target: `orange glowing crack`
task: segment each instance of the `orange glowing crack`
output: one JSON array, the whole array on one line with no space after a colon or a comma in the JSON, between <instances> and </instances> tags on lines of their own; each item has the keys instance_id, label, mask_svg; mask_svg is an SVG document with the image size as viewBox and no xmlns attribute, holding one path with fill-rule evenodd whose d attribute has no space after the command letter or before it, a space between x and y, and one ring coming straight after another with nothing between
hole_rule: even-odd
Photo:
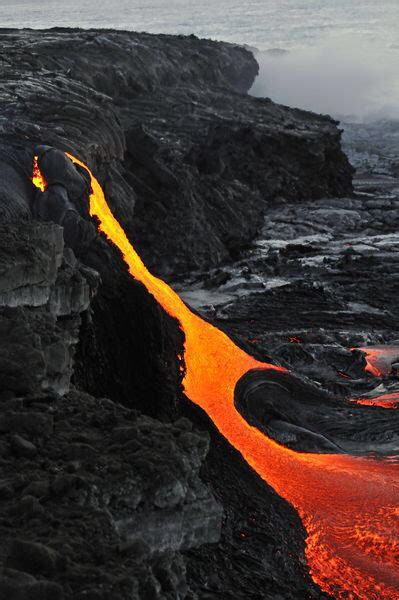
<instances>
[{"instance_id":1,"label":"orange glowing crack","mask_svg":"<svg viewBox=\"0 0 399 600\"><path fill-rule=\"evenodd\" d=\"M98 182L92 174L92 193L90 199L90 214L98 218L101 230L121 251L133 277L141 282L171 316L177 318L185 335L184 353L186 372L183 383L187 396L207 413L221 433L242 455L249 465L283 498L293 505L298 512L307 531L306 555L311 576L325 592L340 600L397 600L399 596L399 470L396 462L374 460L343 455L299 453L278 444L247 423L234 407L234 390L237 382L250 368L285 370L279 367L259 362L235 345L227 335L193 313L167 284L149 273L127 238L122 228L111 212ZM68 154L70 159L88 170L84 163Z\"/></svg>"},{"instance_id":2,"label":"orange glowing crack","mask_svg":"<svg viewBox=\"0 0 399 600\"><path fill-rule=\"evenodd\" d=\"M43 192L47 188L47 184L45 180L40 171L38 164L38 156L34 156L33 164L33 168L32 181L35 186Z\"/></svg>"},{"instance_id":3,"label":"orange glowing crack","mask_svg":"<svg viewBox=\"0 0 399 600\"><path fill-rule=\"evenodd\" d=\"M392 392L390 393L386 393L376 396L372 398L365 398L359 397L351 401L357 404L367 406L376 406L381 408L390 409L395 409L399 408L399 392Z\"/></svg>"}]
</instances>

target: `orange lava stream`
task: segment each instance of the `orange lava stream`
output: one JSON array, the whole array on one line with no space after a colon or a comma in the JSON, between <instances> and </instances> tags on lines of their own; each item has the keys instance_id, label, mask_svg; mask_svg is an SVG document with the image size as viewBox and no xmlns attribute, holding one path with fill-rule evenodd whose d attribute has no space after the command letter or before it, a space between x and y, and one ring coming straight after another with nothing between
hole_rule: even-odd
<instances>
[{"instance_id":1,"label":"orange lava stream","mask_svg":"<svg viewBox=\"0 0 399 600\"><path fill-rule=\"evenodd\" d=\"M101 230L121 251L133 277L141 282L170 315L177 318L185 335L185 354L186 372L183 383L187 396L207 413L223 436L237 449L256 472L298 511L307 531L306 555L311 575L321 588L338 599L393 600L399 598L399 489L398 464L343 455L298 453L278 444L247 423L234 407L234 391L237 381L251 368L285 370L280 367L258 362L233 343L227 335L193 313L167 284L149 273L127 238L122 228L111 212L98 182L92 175L92 194L90 200L90 214L98 218ZM86 165L68 154L72 161L87 169Z\"/></svg>"},{"instance_id":2,"label":"orange lava stream","mask_svg":"<svg viewBox=\"0 0 399 600\"><path fill-rule=\"evenodd\" d=\"M399 408L399 392L393 392L389 393L385 393L375 397L371 398L362 398L362 397L351 400L359 405L372 406L376 406L381 408L390 409L395 409Z\"/></svg>"},{"instance_id":3,"label":"orange lava stream","mask_svg":"<svg viewBox=\"0 0 399 600\"><path fill-rule=\"evenodd\" d=\"M370 347L353 348L350 350L359 350L365 353L366 363L366 371L376 377L389 376L392 370L391 365L394 361L399 360L399 348L396 346L368 346Z\"/></svg>"}]
</instances>

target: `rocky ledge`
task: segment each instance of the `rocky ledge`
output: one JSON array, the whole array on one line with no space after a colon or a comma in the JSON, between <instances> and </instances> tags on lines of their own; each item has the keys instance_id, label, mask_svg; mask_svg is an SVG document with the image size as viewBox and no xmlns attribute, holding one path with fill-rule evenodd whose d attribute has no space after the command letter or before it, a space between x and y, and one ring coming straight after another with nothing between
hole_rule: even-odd
<instances>
[{"instance_id":1,"label":"rocky ledge","mask_svg":"<svg viewBox=\"0 0 399 600\"><path fill-rule=\"evenodd\" d=\"M123 32L53 30L49 31L1 31L2 91L0 95L0 134L11 140L20 137L77 153L94 167L103 183L108 200L147 264L162 275L209 267L232 257L255 236L262 224L262 217L269 203L278 196L293 200L346 194L351 191L351 168L340 146L340 131L330 118L277 105L269 100L250 97L245 93L251 86L259 68L252 54L242 47L188 37L158 36Z\"/></svg>"},{"instance_id":2,"label":"rocky ledge","mask_svg":"<svg viewBox=\"0 0 399 600\"><path fill-rule=\"evenodd\" d=\"M235 257L261 230L265 211L280 202L322 201L325 196L343 197L352 191L352 169L341 149L338 125L330 119L247 96L259 67L246 48L189 37L156 36L124 32L67 30L31 31L1 30L0 161L2 192L0 199L0 427L1 578L0 595L23 600L71 598L97 600L116 599L255 598L291 599L323 596L305 572L304 533L297 515L245 465L199 412L189 406L181 394L183 333L140 284L132 281L118 252L99 235L88 214L89 189L87 171L73 168L61 151L68 151L85 161L100 180L112 209L149 266L168 278L211 267ZM49 185L44 194L32 185L32 164L35 154Z\"/></svg>"},{"instance_id":3,"label":"rocky ledge","mask_svg":"<svg viewBox=\"0 0 399 600\"><path fill-rule=\"evenodd\" d=\"M2 505L0 554L3 564L0 586L0 596L33 600L69 598L183 598L187 596L186 565L177 551L220 540L221 509L197 474L208 449L208 435L193 433L191 424L186 418L170 424L164 424L103 399L95 399L80 392L70 392L61 403L54 395L40 395L2 401L0 427L3 437L0 448L2 476L0 487L0 500Z\"/></svg>"}]
</instances>

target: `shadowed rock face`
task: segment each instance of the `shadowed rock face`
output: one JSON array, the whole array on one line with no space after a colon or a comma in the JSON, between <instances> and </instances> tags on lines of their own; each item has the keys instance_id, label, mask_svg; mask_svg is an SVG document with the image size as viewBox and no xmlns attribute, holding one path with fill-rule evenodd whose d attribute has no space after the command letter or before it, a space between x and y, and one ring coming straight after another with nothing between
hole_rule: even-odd
<instances>
[{"instance_id":1,"label":"shadowed rock face","mask_svg":"<svg viewBox=\"0 0 399 600\"><path fill-rule=\"evenodd\" d=\"M3 393L36 393L47 389L63 394L69 389L74 351L79 339L80 315L89 309L91 296L98 282L98 275L79 265L73 254L64 247L62 228L52 223L24 222L0 226L1 281L0 286L0 387Z\"/></svg>"},{"instance_id":2,"label":"shadowed rock face","mask_svg":"<svg viewBox=\"0 0 399 600\"><path fill-rule=\"evenodd\" d=\"M291 109L245 95L258 71L257 63L249 51L241 47L198 39L105 31L46 31L0 32L4 67L2 73L1 113L4 117L0 132L11 139L19 137L69 150L87 160L102 180L107 197L115 213L148 265L162 275L211 266L234 255L254 237L262 223L262 216L270 201L281 196L293 200L345 194L351 190L351 169L340 147L340 132L329 118ZM22 101L14 103L16 94Z\"/></svg>"},{"instance_id":3,"label":"shadowed rock face","mask_svg":"<svg viewBox=\"0 0 399 600\"><path fill-rule=\"evenodd\" d=\"M203 40L109 31L52 30L48 31L0 31L0 154L0 335L1 465L0 497L4 518L0 519L0 557L3 569L0 594L26 599L61 598L114 600L223 597L258 598L260 589L270 598L322 597L305 572L303 561L303 532L296 514L250 472L214 431L212 455L207 459L208 441L185 420L174 422L184 410L203 427L211 426L181 401L181 355L184 339L177 323L164 313L141 285L132 281L118 252L98 235L87 214L89 188L87 174L64 159L65 149L85 160L99 178L112 209L148 265L164 276L211 266L236 255L257 233L269 203L283 197L296 204L306 197L340 196L351 191L351 169L340 147L340 134L332 120L246 96L258 70L257 62L245 48ZM49 186L42 194L30 182L34 154ZM243 529L254 527L252 513L259 521L254 539L241 547ZM226 517L221 531L222 504ZM207 485L198 477L201 468Z\"/></svg>"},{"instance_id":4,"label":"shadowed rock face","mask_svg":"<svg viewBox=\"0 0 399 600\"><path fill-rule=\"evenodd\" d=\"M124 408L106 399L95 399L80 392L71 392L62 403L50 395L2 401L3 411L0 417L2 474L0 485L0 500L2 508L0 549L2 568L0 583L0 597L15 597L32 600L93 597L126 600L133 598L187 598L186 564L177 550L219 541L222 507L214 499L209 489L199 478L199 469L208 450L208 435L196 433L187 419L181 419L173 424L165 424Z\"/></svg>"},{"instance_id":5,"label":"shadowed rock face","mask_svg":"<svg viewBox=\"0 0 399 600\"><path fill-rule=\"evenodd\" d=\"M246 421L264 431L268 437L272 437L282 444L302 452L324 452L341 453L341 449L333 440L325 436L312 422L317 418L315 413L322 414L326 404L326 394L309 385L289 374L283 373L264 373L260 371L249 372L238 382L235 393L235 405Z\"/></svg>"}]
</instances>

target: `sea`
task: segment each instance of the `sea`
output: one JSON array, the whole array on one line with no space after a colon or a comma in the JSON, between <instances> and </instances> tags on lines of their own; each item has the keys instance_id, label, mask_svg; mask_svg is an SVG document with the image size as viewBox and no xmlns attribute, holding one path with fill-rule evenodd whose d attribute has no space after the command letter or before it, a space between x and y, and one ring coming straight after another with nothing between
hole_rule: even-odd
<instances>
[{"instance_id":1,"label":"sea","mask_svg":"<svg viewBox=\"0 0 399 600\"><path fill-rule=\"evenodd\" d=\"M173 34L193 34L202 37L248 45L256 53L261 69L251 93L260 96L267 96L284 104L356 119L399 118L399 0L245 0L121 0L0 0L0 26L4 28L23 27L39 28L58 27L110 28Z\"/></svg>"}]
</instances>

